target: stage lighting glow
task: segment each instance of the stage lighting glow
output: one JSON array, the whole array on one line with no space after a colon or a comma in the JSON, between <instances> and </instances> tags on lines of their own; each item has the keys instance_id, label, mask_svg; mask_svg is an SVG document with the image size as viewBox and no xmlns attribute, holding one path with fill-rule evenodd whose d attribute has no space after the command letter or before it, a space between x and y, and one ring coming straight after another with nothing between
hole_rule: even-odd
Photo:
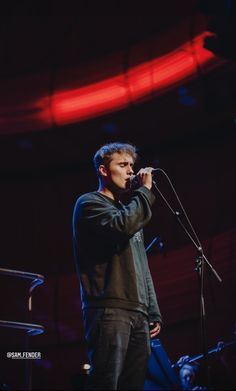
<instances>
[{"instance_id":1,"label":"stage lighting glow","mask_svg":"<svg viewBox=\"0 0 236 391\"><path fill-rule=\"evenodd\" d=\"M212 66L217 64L217 60L214 54L204 48L203 43L206 36L212 34L205 32L194 38L194 40L183 45L174 51L163 56L129 69L125 72L114 77L80 88L71 89L63 92L57 91L52 97L52 106L53 116L58 126L83 120L108 113L117 110L128 107L132 103L134 103L140 99L147 99L159 94L174 86L180 85L185 80L198 76L198 67Z\"/></svg>"}]
</instances>

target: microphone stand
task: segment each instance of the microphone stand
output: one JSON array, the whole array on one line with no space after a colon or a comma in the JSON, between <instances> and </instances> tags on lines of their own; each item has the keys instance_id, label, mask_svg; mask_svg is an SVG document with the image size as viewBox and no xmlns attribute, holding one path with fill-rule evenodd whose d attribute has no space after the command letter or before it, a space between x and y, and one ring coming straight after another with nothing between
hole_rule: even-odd
<instances>
[{"instance_id":1,"label":"microphone stand","mask_svg":"<svg viewBox=\"0 0 236 391\"><path fill-rule=\"evenodd\" d=\"M216 271L206 257L199 239L189 219L179 198L168 176L163 169L154 169L163 173L166 177L177 199L194 235L194 238L185 226L181 219L181 215L179 211L175 211L164 196L157 186L156 182L153 179L153 184L156 189L167 206L187 235L195 247L197 251L197 255L195 261L196 265L194 270L198 273L198 277L200 290L200 315L201 331L202 347L204 363L204 369L206 377L207 387L209 384L208 357L207 341L206 330L206 313L204 293L204 269L205 263L213 274L218 281L218 282L222 282L222 280Z\"/></svg>"}]
</instances>

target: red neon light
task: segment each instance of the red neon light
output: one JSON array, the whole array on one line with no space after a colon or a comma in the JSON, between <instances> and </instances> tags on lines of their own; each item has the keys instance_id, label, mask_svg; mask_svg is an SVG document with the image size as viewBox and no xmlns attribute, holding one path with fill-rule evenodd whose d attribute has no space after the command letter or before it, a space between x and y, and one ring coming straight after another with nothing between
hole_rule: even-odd
<instances>
[{"instance_id":1,"label":"red neon light","mask_svg":"<svg viewBox=\"0 0 236 391\"><path fill-rule=\"evenodd\" d=\"M71 123L90 118L127 107L130 103L153 93L160 93L174 85L180 84L184 80L197 75L197 66L206 66L211 63L215 64L222 61L215 57L213 53L203 48L203 43L204 39L209 33L205 32L196 37L192 42L183 45L174 51L166 55L132 68L125 73L112 78L77 89L54 93L52 100L52 108L54 117L58 125L62 125L67 123Z\"/></svg>"},{"instance_id":2,"label":"red neon light","mask_svg":"<svg viewBox=\"0 0 236 391\"><path fill-rule=\"evenodd\" d=\"M35 75L10 82L6 81L2 87L2 102L0 106L0 133L19 132L47 129L55 124L59 126L70 123L74 123L121 109L125 108L141 99L152 99L154 95L160 94L174 86L180 85L184 81L198 76L198 68L209 70L226 62L214 55L203 47L204 38L211 33L204 32L192 40L166 55L141 64L115 76L80 88L75 84L74 88L60 90L57 83L53 95L47 93L49 74ZM64 84L71 81L67 73L62 70L61 79ZM11 98L6 100L4 92Z\"/></svg>"},{"instance_id":3,"label":"red neon light","mask_svg":"<svg viewBox=\"0 0 236 391\"><path fill-rule=\"evenodd\" d=\"M53 109L57 120L61 123L67 123L69 118L71 122L88 118L91 116L106 113L115 108L122 108L127 106L129 102L127 94L127 90L124 85L124 75L119 75L119 76L84 87L73 90L55 94L53 97Z\"/></svg>"}]
</instances>

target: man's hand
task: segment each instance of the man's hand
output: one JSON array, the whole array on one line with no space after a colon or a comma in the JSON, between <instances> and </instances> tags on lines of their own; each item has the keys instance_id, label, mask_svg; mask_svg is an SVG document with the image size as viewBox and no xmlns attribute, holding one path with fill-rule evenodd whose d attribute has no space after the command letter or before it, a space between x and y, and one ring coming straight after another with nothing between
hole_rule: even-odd
<instances>
[{"instance_id":1,"label":"man's hand","mask_svg":"<svg viewBox=\"0 0 236 391\"><path fill-rule=\"evenodd\" d=\"M153 322L149 324L150 332L150 338L153 338L159 334L161 330L161 324L158 322Z\"/></svg>"},{"instance_id":2,"label":"man's hand","mask_svg":"<svg viewBox=\"0 0 236 391\"><path fill-rule=\"evenodd\" d=\"M152 186L152 174L153 168L151 167L148 167L140 169L137 175L139 182L140 186L144 186L151 190Z\"/></svg>"}]
</instances>

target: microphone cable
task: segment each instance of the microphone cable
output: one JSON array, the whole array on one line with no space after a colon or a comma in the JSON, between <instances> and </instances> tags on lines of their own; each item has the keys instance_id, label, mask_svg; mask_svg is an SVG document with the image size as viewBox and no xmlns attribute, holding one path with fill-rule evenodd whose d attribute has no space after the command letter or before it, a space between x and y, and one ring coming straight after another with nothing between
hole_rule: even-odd
<instances>
[{"instance_id":1,"label":"microphone cable","mask_svg":"<svg viewBox=\"0 0 236 391\"><path fill-rule=\"evenodd\" d=\"M167 180L179 204L188 223L195 237L195 239L197 243L193 242L200 253L202 250L202 246L198 236L190 221L190 220L179 197L175 188L166 172L162 169L158 168L154 171L159 171L163 173ZM172 212L178 219L185 231L192 240L193 240L186 228L182 222L179 218L180 214L180 212L174 210L169 203L165 197L157 186L157 185L154 179L153 183L156 189L157 190Z\"/></svg>"}]
</instances>

